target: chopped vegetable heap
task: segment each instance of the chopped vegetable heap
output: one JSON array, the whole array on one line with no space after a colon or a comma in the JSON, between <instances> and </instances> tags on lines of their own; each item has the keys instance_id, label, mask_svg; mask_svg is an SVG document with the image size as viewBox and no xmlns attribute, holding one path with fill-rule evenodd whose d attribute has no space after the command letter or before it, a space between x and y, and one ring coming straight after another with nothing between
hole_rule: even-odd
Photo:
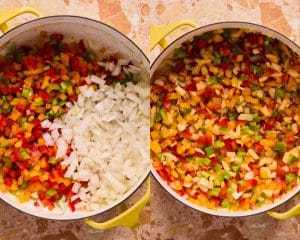
<instances>
[{"instance_id":1,"label":"chopped vegetable heap","mask_svg":"<svg viewBox=\"0 0 300 240\"><path fill-rule=\"evenodd\" d=\"M243 210L254 209L266 204L272 203L281 196L300 185L300 58L288 47L277 40L253 31L242 29L224 29L203 34L183 43L153 76L151 92L151 157L153 166L170 187L183 197L198 205L210 208L226 208L232 210Z\"/></svg>"},{"instance_id":2,"label":"chopped vegetable heap","mask_svg":"<svg viewBox=\"0 0 300 240\"><path fill-rule=\"evenodd\" d=\"M97 89L99 84L86 81L86 77L92 74L105 80L108 85L120 82L125 84L130 81L136 83L139 79L129 71L125 72L125 65L130 68L132 66L129 60L116 68L118 60L117 55L105 56L104 52L95 55L85 44L83 40L68 43L63 41L64 36L60 34L52 34L49 38L46 32L42 32L38 43L34 46L12 46L6 56L0 57L0 191L13 193L22 202L34 199L36 207L40 205L53 209L58 200L62 199L68 203L71 210L75 211L75 205L81 199L73 199L74 192L72 191L73 183L72 179L64 177L67 168L59 163L63 160L56 157L58 145L50 146L46 144L43 135L48 130L42 128L41 122L47 119L52 122L56 118L60 118L67 110L66 103L75 102L80 91L79 87L87 84ZM73 149L69 146L66 154L70 155ZM81 182L83 186L88 182ZM101 61L99 65L96 61Z\"/></svg>"}]
</instances>

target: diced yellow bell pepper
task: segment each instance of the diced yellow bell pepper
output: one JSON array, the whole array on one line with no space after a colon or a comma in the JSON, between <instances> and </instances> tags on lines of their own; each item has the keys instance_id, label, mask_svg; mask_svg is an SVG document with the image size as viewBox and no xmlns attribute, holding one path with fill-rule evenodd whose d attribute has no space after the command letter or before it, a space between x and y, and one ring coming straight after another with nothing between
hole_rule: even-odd
<instances>
[{"instance_id":1,"label":"diced yellow bell pepper","mask_svg":"<svg viewBox=\"0 0 300 240\"><path fill-rule=\"evenodd\" d=\"M158 131L151 131L151 138L154 139L159 139L160 135Z\"/></svg>"},{"instance_id":2,"label":"diced yellow bell pepper","mask_svg":"<svg viewBox=\"0 0 300 240\"><path fill-rule=\"evenodd\" d=\"M151 150L155 153L160 153L161 152L161 148L159 142L156 140L152 140L150 146Z\"/></svg>"},{"instance_id":3,"label":"diced yellow bell pepper","mask_svg":"<svg viewBox=\"0 0 300 240\"><path fill-rule=\"evenodd\" d=\"M31 70L27 70L23 71L23 73L26 77L27 76L37 75L43 72L44 71L43 68L39 68L37 69Z\"/></svg>"},{"instance_id":4,"label":"diced yellow bell pepper","mask_svg":"<svg viewBox=\"0 0 300 240\"><path fill-rule=\"evenodd\" d=\"M175 172L177 171L173 169L172 171L171 169L171 176L175 177L173 178L178 178L179 176L177 172Z\"/></svg>"}]
</instances>

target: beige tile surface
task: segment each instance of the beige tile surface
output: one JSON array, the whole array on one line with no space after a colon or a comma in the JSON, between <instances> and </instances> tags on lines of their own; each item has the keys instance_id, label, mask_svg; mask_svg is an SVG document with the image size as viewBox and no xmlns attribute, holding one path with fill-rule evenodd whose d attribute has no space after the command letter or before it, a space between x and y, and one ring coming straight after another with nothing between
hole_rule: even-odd
<instances>
[{"instance_id":1,"label":"beige tile surface","mask_svg":"<svg viewBox=\"0 0 300 240\"><path fill-rule=\"evenodd\" d=\"M35 218L22 213L0 202L0 240L39 240L50 240L54 239L75 240L80 239L131 240L136 238L146 240L202 240L219 239L238 240L242 239L255 240L295 240L300 239L300 217L284 221L277 221L264 214L250 217L234 219L209 216L190 209L175 200L169 195L153 180L152 185L152 196L151 205L146 208L142 215L142 225L136 229L135 233L125 228L121 227L105 231L95 230L87 226L81 221L60 222ZM268 26L281 32L300 45L300 0L223 0L155 0L149 1L143 0L13 0L0 0L0 9L11 9L23 6L31 6L41 11L44 16L63 14L79 15L103 21L117 28L136 42L145 53L149 55L152 61L161 50L157 48L150 54L148 49L149 41L149 26L150 22L164 25L180 19L192 20L202 26L209 23L221 21L233 20L253 22ZM27 14L10 21L9 26L15 26L34 17ZM298 196L277 210L285 210L299 202L300 198ZM129 205L133 203L144 193L142 188L132 197L125 202ZM101 216L96 216L96 220L108 219L119 211L115 209ZM170 35L169 40L175 39L190 28L183 28Z\"/></svg>"}]
</instances>

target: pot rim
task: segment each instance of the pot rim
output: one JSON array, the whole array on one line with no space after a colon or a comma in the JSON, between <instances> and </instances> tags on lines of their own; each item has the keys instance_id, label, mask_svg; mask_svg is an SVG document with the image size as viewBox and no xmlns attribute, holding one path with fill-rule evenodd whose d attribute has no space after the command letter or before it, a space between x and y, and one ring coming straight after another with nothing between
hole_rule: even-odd
<instances>
[{"instance_id":1,"label":"pot rim","mask_svg":"<svg viewBox=\"0 0 300 240\"><path fill-rule=\"evenodd\" d=\"M74 217L70 215L64 218L64 213L55 215L51 215L46 212L42 212L38 213L34 212L30 212L30 209L21 207L23 203L15 202L11 203L6 198L5 194L0 192L0 200L11 207L24 213L32 216L49 220L67 221L74 220L78 220L99 215L108 212L128 199L140 188L150 174L150 165L149 165L142 176L138 180L135 185L131 188L119 199L111 204L96 211L87 212L81 212L83 213ZM150 64L150 60L137 44L127 36L121 32L117 29L105 23L91 18L73 15L56 15L54 16L48 16L35 19L21 24L11 29L2 35L0 37L0 41L12 34L17 30L25 26L29 26L33 23L44 21L46 22L47 19L73 19L82 20L86 23L92 23L101 25L101 26L110 30L114 33L114 37L121 41L121 37L128 43L136 49L129 48L134 52L140 53L142 62ZM4 41L3 45L4 44L8 41ZM147 65L143 67L148 67Z\"/></svg>"},{"instance_id":2,"label":"pot rim","mask_svg":"<svg viewBox=\"0 0 300 240\"><path fill-rule=\"evenodd\" d=\"M153 69L159 60L163 57L165 57L164 55L171 49L173 50L174 47L181 44L181 43L185 41L181 39L185 38L189 39L188 38L192 37L195 33L199 31L204 31L200 34L206 32L205 29L212 27L220 26L221 27L211 29L207 31L211 31L218 29L225 28L220 25L231 24L240 24L244 26L242 27L235 27L238 28L243 28L250 27L248 28L255 27L251 29L253 29L259 31L261 31L255 28L260 28L265 30L265 31L274 33L274 34L279 36L285 40L288 44L292 46L296 49L298 49L300 55L300 46L283 34L269 27L260 24L242 21L225 21L223 22L217 22L205 25L194 29L184 34L177 38L173 41L164 49L160 52L160 53L151 64L150 69L150 79L154 71L153 70ZM266 35L268 34L262 33Z\"/></svg>"},{"instance_id":3,"label":"pot rim","mask_svg":"<svg viewBox=\"0 0 300 240\"><path fill-rule=\"evenodd\" d=\"M259 24L247 22L239 21L226 21L224 22L217 22L199 27L188 32L179 37L168 45L154 60L150 67L150 82L153 74L160 65L162 61L164 61L174 49L187 40L197 35L200 35L206 32L224 28L233 28L235 27L224 27L224 25L234 25L236 24L235 28L245 28L252 29L261 32L265 35L269 35L261 30L265 30L266 32L273 33L278 37L282 38L284 41L284 43L290 47L300 55L300 46L284 35L275 30L265 26ZM232 211L216 209L216 210L207 208L207 207L197 205L185 199L173 190L159 175L151 163L151 174L164 190L169 194L175 199L184 205L200 212L215 216L226 217L242 217L251 216L263 213L273 209L286 203L294 197L300 192L300 185L296 187L290 192L281 196L279 199L271 204L263 205L263 206L253 210L239 211Z\"/></svg>"}]
</instances>

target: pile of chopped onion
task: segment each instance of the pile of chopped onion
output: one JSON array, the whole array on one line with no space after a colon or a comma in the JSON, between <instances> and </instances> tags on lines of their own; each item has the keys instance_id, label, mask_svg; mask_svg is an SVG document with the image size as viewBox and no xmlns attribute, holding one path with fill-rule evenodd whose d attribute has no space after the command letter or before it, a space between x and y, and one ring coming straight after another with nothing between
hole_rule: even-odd
<instances>
[{"instance_id":1,"label":"pile of chopped onion","mask_svg":"<svg viewBox=\"0 0 300 240\"><path fill-rule=\"evenodd\" d=\"M55 119L53 123L47 120L42 123L42 126L50 130L43 135L46 145L57 145L57 150L56 159L62 159L61 166L68 166L64 176L72 179L74 183L72 190L75 194L71 200L73 201L79 198L81 201L75 205L76 209L88 210L92 211L108 205L119 199L134 186L143 174L149 163L149 86L145 83L140 82L137 86L129 82L126 86L117 84L114 87L106 85L104 80L96 76L90 76L85 81L99 84L99 88L96 90L91 86L84 86L80 87L80 93L77 100L74 104L68 103L69 110L62 119ZM68 154L68 146L71 146L72 152Z\"/></svg>"}]
</instances>

